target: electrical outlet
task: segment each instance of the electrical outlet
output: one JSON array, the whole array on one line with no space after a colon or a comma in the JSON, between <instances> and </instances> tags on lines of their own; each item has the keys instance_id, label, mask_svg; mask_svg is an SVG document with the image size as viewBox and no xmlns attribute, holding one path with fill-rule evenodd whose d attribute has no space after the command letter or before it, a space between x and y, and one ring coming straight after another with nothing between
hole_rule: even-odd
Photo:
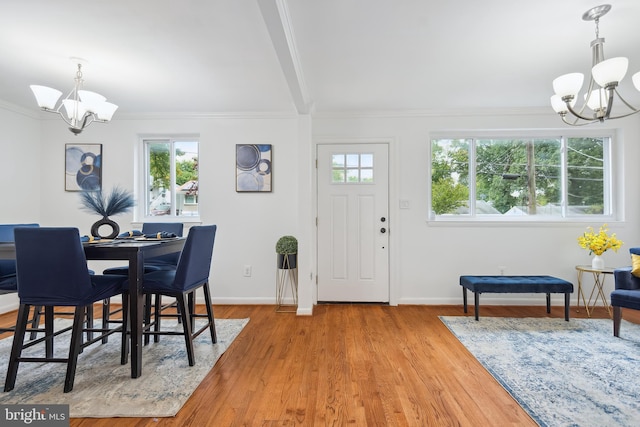
<instances>
[{"instance_id":1,"label":"electrical outlet","mask_svg":"<svg viewBox=\"0 0 640 427\"><path fill-rule=\"evenodd\" d=\"M243 269L243 273L244 277L251 277L252 271L252 266L250 265L244 265Z\"/></svg>"}]
</instances>

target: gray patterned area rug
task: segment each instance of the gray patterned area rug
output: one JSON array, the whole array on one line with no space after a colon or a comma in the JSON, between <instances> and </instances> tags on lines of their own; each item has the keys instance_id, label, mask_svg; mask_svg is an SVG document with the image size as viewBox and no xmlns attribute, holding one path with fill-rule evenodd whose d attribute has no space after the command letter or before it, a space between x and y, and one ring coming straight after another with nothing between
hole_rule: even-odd
<instances>
[{"instance_id":1,"label":"gray patterned area rug","mask_svg":"<svg viewBox=\"0 0 640 427\"><path fill-rule=\"evenodd\" d=\"M79 358L73 391L63 394L64 379L66 372L66 363L50 363L44 364L24 363L20 365L14 390L7 393L1 391L4 386L8 358L13 337L0 340L0 404L69 404L71 418L98 417L171 417L177 413L250 319L215 319L218 343L212 344L208 331L203 332L194 342L196 365L189 367L185 343L183 336L162 336L159 343L151 343L143 348L143 375L135 380L130 377L130 365L120 365L120 338L118 334L111 335L107 344L97 343L85 349ZM56 356L67 357L69 333L64 333L55 344ZM171 321L163 322L163 328L170 325ZM45 352L42 346L39 357Z\"/></svg>"},{"instance_id":2,"label":"gray patterned area rug","mask_svg":"<svg viewBox=\"0 0 640 427\"><path fill-rule=\"evenodd\" d=\"M640 421L640 326L624 321L621 327L621 338L614 338L612 332L612 320L602 319L573 319L567 322L563 319L541 318L498 318L484 317L477 321L472 317L458 317L440 316L443 322L462 343L531 416L540 426L638 426Z\"/></svg>"}]
</instances>

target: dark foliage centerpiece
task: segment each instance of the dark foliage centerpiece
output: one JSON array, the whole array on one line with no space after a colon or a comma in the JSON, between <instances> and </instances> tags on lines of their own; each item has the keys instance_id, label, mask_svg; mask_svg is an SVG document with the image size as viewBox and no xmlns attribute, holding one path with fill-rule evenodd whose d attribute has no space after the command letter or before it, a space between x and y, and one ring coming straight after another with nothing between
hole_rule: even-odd
<instances>
[{"instance_id":1,"label":"dark foliage centerpiece","mask_svg":"<svg viewBox=\"0 0 640 427\"><path fill-rule=\"evenodd\" d=\"M117 186L112 188L111 192L105 197L102 190L94 191L84 191L80 193L82 209L102 216L102 219L93 224L91 228L91 236L112 239L118 236L120 229L117 223L108 217L128 212L135 204L133 196L129 191L120 188ZM112 231L110 234L104 236L100 235L100 227L104 225L111 227Z\"/></svg>"}]
</instances>

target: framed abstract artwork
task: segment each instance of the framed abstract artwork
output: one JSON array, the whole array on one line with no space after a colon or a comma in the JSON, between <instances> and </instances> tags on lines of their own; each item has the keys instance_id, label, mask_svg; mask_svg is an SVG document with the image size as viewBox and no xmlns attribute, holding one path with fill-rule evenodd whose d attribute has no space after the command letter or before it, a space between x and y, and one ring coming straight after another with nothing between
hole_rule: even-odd
<instances>
[{"instance_id":1,"label":"framed abstract artwork","mask_svg":"<svg viewBox=\"0 0 640 427\"><path fill-rule=\"evenodd\" d=\"M236 192L272 192L272 144L236 144Z\"/></svg>"},{"instance_id":2,"label":"framed abstract artwork","mask_svg":"<svg viewBox=\"0 0 640 427\"><path fill-rule=\"evenodd\" d=\"M65 191L96 191L101 190L102 150L102 144L65 144Z\"/></svg>"}]
</instances>

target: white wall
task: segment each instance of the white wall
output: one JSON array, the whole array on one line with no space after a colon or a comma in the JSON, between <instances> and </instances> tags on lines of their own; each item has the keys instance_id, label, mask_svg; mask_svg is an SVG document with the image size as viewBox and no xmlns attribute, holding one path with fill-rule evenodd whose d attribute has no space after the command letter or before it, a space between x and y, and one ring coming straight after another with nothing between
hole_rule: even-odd
<instances>
[{"instance_id":1,"label":"white wall","mask_svg":"<svg viewBox=\"0 0 640 427\"><path fill-rule=\"evenodd\" d=\"M30 139L35 149L15 148L11 139L2 145L2 159L13 165L11 169L2 168L0 175L2 182L16 184L14 188L3 187L3 204L15 200L15 213L10 215L0 211L0 223L24 218L17 214L26 210L37 212L28 218L45 226L77 226L82 234L89 234L91 224L100 218L79 209L78 193L64 191L64 143L103 143L103 187L106 191L115 185L134 190L135 161L140 134L200 134L200 210L202 223L218 225L212 272L212 294L216 303L258 303L273 304L275 300L275 242L283 234L299 235L298 204L299 170L309 171L307 165L300 165L298 156L299 120L296 115L254 115L250 117L216 116L194 119L126 119L121 117L108 124L94 124L77 136L71 135L62 121L53 116L42 121L42 140L36 131ZM269 193L235 193L235 143L273 144L273 191ZM133 213L113 217L123 231L135 228ZM114 263L90 262L91 267L98 271ZM252 277L243 277L243 267L252 264ZM37 129L37 122L20 127ZM31 166L35 174L24 174L24 170ZM11 127L12 117L8 117L6 125ZM24 194L36 189L29 198ZM17 127L11 135L20 133Z\"/></svg>"},{"instance_id":2,"label":"white wall","mask_svg":"<svg viewBox=\"0 0 640 427\"><path fill-rule=\"evenodd\" d=\"M42 166L40 152L40 124L36 115L25 112L11 106L0 105L0 160L0 223L25 223L38 222L40 218L40 200L41 194L40 181ZM0 313L17 308L17 298L15 294L0 296Z\"/></svg>"},{"instance_id":3,"label":"white wall","mask_svg":"<svg viewBox=\"0 0 640 427\"><path fill-rule=\"evenodd\" d=\"M20 112L16 109L5 108L0 105L0 156L0 175L2 179L0 187L0 216L1 222L10 223L36 222L40 217L40 200L41 190L39 185L42 168L40 151L40 123L36 116Z\"/></svg>"},{"instance_id":4,"label":"white wall","mask_svg":"<svg viewBox=\"0 0 640 427\"><path fill-rule=\"evenodd\" d=\"M201 143L200 204L202 223L219 225L212 270L212 292L215 303L256 303L273 304L275 300L275 242L280 235L289 234L298 235L300 243L300 295L299 314L311 314L316 293L315 278L314 143L320 140L392 140L390 228L392 235L392 302L402 304L461 304L461 292L457 277L462 274L499 274L498 265L507 266L506 274L551 274L576 283L575 265L589 263L588 253L577 246L577 238L589 224L444 224L427 222L427 188L429 180L429 134L446 130L533 129L563 129L555 115L498 113L474 115L395 114L290 116L286 115L216 116L170 119L120 116L108 124L94 124L78 136L73 136L58 118L48 115L42 120L0 108L0 124L4 130L0 140L1 222L35 221L47 226L76 226L85 234L98 218L79 209L78 194L64 191L64 143L103 143L103 188L108 189L117 184L133 190L135 180L136 148L141 134L199 134ZM640 155L640 119L633 117L608 124L616 127L622 155L615 167L616 185L625 195L624 220L608 224L626 244L618 254L605 253L607 265L629 265L628 247L640 245L640 203L636 195L640 172L636 165ZM235 193L235 146L239 143L273 143L273 193ZM483 295L483 303L522 303L545 304L541 295ZM137 226L131 214L114 217L123 231ZM242 277L242 266L252 264L252 277ZM411 209L399 209L399 200L409 200ZM98 271L109 264L91 264Z\"/></svg>"},{"instance_id":5,"label":"white wall","mask_svg":"<svg viewBox=\"0 0 640 427\"><path fill-rule=\"evenodd\" d=\"M438 223L427 221L427 192L430 179L429 160L430 133L462 130L475 131L488 131L500 129L558 129L558 134L573 128L562 124L556 114L506 112L502 111L477 115L391 114L359 115L329 115L313 117L313 141L351 138L356 141L387 139L393 140L391 173L393 178L389 228L394 237L392 241L392 291L398 304L458 304L462 302L459 276L465 274L500 274L499 266L507 266L506 274L549 274L577 283L575 265L591 263L588 252L578 247L577 239L589 224L598 229L600 222L575 224L559 223L544 224ZM640 170L637 166L640 155L640 119L635 117L608 123L609 128L618 125L616 144L622 148L614 170L616 187L625 193L624 221L609 223L610 228L626 243L617 254L608 252L604 255L608 266L629 265L628 247L640 245L640 207L635 183L640 180ZM482 303L515 303L544 304L544 296L524 294L498 295L486 294L481 297ZM411 209L399 209L399 200L409 200ZM606 284L608 290L613 288L613 280L609 277Z\"/></svg>"}]
</instances>

